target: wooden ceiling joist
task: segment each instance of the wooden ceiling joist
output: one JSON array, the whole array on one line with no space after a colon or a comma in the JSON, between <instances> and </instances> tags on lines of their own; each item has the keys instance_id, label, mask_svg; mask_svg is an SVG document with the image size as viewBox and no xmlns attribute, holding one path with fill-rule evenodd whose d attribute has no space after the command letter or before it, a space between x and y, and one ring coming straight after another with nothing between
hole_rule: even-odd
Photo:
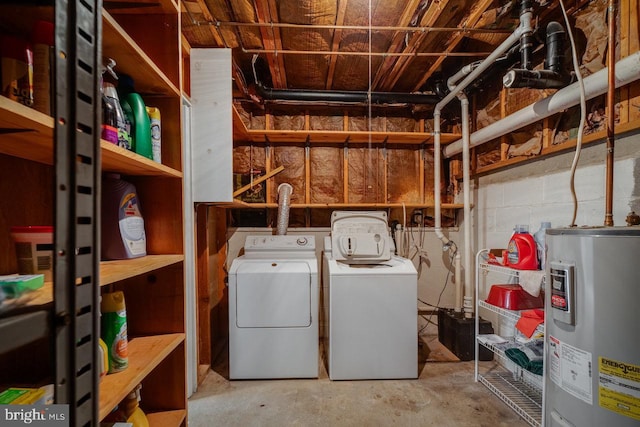
<instances>
[{"instance_id":1,"label":"wooden ceiling joist","mask_svg":"<svg viewBox=\"0 0 640 427\"><path fill-rule=\"evenodd\" d=\"M483 13L490 7L494 0L480 0L475 4L473 9L466 20L461 23L459 27L462 28L468 27L469 28L473 28L477 25L481 18ZM418 90L438 69L446 57L447 56L441 56L435 61L429 69L417 83L414 87L414 91ZM447 52L453 52L462 41L464 37L464 33L460 33L453 36L450 41L445 50Z\"/></svg>"},{"instance_id":2,"label":"wooden ceiling joist","mask_svg":"<svg viewBox=\"0 0 640 427\"><path fill-rule=\"evenodd\" d=\"M390 72L380 73L381 77L379 85L379 90L386 91L390 91L401 76L402 73L413 59L412 57L404 56L397 59ZM441 14L447 7L450 0L443 0L439 2L432 2L427 11L423 16L419 25L423 27L429 27L434 26ZM403 52L413 53L418 51L420 45L429 33L413 33L403 49Z\"/></svg>"},{"instance_id":3,"label":"wooden ceiling joist","mask_svg":"<svg viewBox=\"0 0 640 427\"><path fill-rule=\"evenodd\" d=\"M270 71L273 87L281 89L287 88L287 83L283 55L268 53L266 56ZM278 22L277 6L273 0L256 0L255 3L258 22L263 23L271 23ZM261 26L260 31L265 49L272 49L276 51L282 51L282 39L279 28L275 27L265 27Z\"/></svg>"},{"instance_id":4,"label":"wooden ceiling joist","mask_svg":"<svg viewBox=\"0 0 640 427\"><path fill-rule=\"evenodd\" d=\"M332 88L336 65L337 60L338 56L332 55L330 59L327 77L326 89L328 90ZM343 25L348 0L344 0L339 3L339 7L337 13L336 21L336 25ZM333 31L332 46L332 51L338 51L340 45L342 37L342 29L337 29Z\"/></svg>"},{"instance_id":5,"label":"wooden ceiling joist","mask_svg":"<svg viewBox=\"0 0 640 427\"><path fill-rule=\"evenodd\" d=\"M372 87L377 89L381 79L383 79L399 59L396 57L388 57L381 64L372 83ZM412 0L407 6L404 11L397 24L403 26L408 26L415 14L416 10L420 4L422 0ZM391 44L388 50L390 52L402 52L407 33L403 31L394 34Z\"/></svg>"}]
</instances>

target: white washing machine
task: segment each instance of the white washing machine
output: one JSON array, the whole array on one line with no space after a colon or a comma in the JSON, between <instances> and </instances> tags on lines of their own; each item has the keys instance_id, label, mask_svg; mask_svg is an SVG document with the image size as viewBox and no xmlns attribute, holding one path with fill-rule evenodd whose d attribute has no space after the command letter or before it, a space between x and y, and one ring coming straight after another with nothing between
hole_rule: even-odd
<instances>
[{"instance_id":1,"label":"white washing machine","mask_svg":"<svg viewBox=\"0 0 640 427\"><path fill-rule=\"evenodd\" d=\"M273 236L248 236L245 242L244 254L233 261L229 274L229 379L318 378L318 263L315 251L315 241L314 236L277 235Z\"/></svg>"},{"instance_id":2,"label":"white washing machine","mask_svg":"<svg viewBox=\"0 0 640 427\"><path fill-rule=\"evenodd\" d=\"M418 378L417 283L417 271L410 260L392 255L392 244L387 227L386 212L342 212L333 212L331 237L325 238L323 262L323 301L325 320L324 343L329 379L336 380Z\"/></svg>"}]
</instances>

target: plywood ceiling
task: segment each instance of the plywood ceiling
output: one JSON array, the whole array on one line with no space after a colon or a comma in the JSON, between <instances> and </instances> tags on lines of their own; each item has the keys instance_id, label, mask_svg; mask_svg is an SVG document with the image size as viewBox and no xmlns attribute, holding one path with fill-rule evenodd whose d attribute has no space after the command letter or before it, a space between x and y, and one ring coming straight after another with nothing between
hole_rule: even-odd
<instances>
[{"instance_id":1,"label":"plywood ceiling","mask_svg":"<svg viewBox=\"0 0 640 427\"><path fill-rule=\"evenodd\" d=\"M518 25L519 1L493 0L182 0L182 30L191 47L227 47L233 49L234 73L236 97L249 97L256 79L265 86L277 89L339 91L372 91L410 93L433 91L433 83L440 75L445 79L465 65L484 58L500 44ZM558 0L532 0L537 23L542 29L549 19L560 19ZM564 0L570 12L589 2L584 0Z\"/></svg>"}]
</instances>

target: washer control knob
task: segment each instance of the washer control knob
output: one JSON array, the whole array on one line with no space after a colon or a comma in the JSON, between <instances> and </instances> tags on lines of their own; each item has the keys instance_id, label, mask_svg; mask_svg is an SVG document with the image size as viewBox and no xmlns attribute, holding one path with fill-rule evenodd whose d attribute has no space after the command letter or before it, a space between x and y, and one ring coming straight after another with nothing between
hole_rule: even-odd
<instances>
[{"instance_id":1,"label":"washer control knob","mask_svg":"<svg viewBox=\"0 0 640 427\"><path fill-rule=\"evenodd\" d=\"M298 245L303 246L307 244L308 242L307 238L306 237L302 237L298 238L297 241L296 241Z\"/></svg>"}]
</instances>

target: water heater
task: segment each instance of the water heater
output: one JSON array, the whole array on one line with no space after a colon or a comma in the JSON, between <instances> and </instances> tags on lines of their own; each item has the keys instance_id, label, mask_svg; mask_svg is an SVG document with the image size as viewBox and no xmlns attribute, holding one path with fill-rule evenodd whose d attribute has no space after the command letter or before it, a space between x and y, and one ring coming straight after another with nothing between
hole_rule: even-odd
<instances>
[{"instance_id":1,"label":"water heater","mask_svg":"<svg viewBox=\"0 0 640 427\"><path fill-rule=\"evenodd\" d=\"M544 425L548 427L596 427L605 426L628 427L640 425L640 341L638 331L640 324L640 227L592 227L588 228L549 229L546 232L547 258L545 303L546 319L545 354Z\"/></svg>"}]
</instances>

